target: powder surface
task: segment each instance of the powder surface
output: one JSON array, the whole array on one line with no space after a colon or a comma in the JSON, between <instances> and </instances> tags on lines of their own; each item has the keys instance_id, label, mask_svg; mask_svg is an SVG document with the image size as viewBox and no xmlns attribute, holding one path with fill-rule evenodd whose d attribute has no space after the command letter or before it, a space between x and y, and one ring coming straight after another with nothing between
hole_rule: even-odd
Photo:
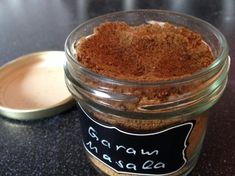
<instances>
[{"instance_id":1,"label":"powder surface","mask_svg":"<svg viewBox=\"0 0 235 176\"><path fill-rule=\"evenodd\" d=\"M183 27L177 27L169 23L159 24L145 24L138 26L130 26L123 22L107 22L98 26L94 29L94 33L90 36L81 38L76 44L75 47L78 61L85 67L98 74L108 77L122 80L137 81L150 81L148 82L163 80L175 79L179 77L190 75L210 65L213 61L213 56L211 51L207 44L202 39L200 35L190 30Z\"/></svg>"}]
</instances>

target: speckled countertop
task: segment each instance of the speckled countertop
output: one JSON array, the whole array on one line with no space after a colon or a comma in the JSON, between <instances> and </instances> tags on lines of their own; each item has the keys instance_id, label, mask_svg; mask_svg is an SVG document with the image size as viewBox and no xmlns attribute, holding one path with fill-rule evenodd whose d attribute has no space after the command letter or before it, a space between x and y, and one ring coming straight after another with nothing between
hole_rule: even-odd
<instances>
[{"instance_id":1,"label":"speckled countertop","mask_svg":"<svg viewBox=\"0 0 235 176\"><path fill-rule=\"evenodd\" d=\"M211 111L208 129L203 149L198 164L191 174L193 176L231 176L235 175L235 64L232 59L235 58L235 0L194 0L188 1L160 0L156 1L152 0L145 1L139 0L122 0L118 1L112 0L87 0L67 1L63 0L57 1L27 1L1 0L0 5L0 65L1 65L19 56L36 51L55 50L63 50L64 41L69 33L79 24L92 17L113 11L122 10L129 10L139 8L152 8L173 10L190 14L201 18L213 24L223 32L227 39L230 46L230 54L232 61L228 86L223 96ZM56 116L43 120L31 122L23 122L15 121L0 117L0 176L58 176L62 175L71 176L97 176L96 171L92 169L85 156L81 143L80 125L78 120L79 114L75 107L68 111Z\"/></svg>"}]
</instances>

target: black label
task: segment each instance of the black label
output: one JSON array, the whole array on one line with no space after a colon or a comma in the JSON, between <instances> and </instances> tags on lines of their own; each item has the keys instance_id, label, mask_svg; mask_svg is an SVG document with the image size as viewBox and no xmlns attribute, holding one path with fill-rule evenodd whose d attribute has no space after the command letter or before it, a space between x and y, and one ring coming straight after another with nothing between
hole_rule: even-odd
<instances>
[{"instance_id":1,"label":"black label","mask_svg":"<svg viewBox=\"0 0 235 176\"><path fill-rule=\"evenodd\" d=\"M111 169L118 173L132 174L139 175L137 174L159 175L170 174L178 171L186 164L187 160L185 154L187 146L187 141L194 124L193 122L187 122L161 131L150 133L140 133L140 134L124 131L115 127L103 125L95 121L83 111L82 116L80 119L83 133L83 145L88 152Z\"/></svg>"}]
</instances>

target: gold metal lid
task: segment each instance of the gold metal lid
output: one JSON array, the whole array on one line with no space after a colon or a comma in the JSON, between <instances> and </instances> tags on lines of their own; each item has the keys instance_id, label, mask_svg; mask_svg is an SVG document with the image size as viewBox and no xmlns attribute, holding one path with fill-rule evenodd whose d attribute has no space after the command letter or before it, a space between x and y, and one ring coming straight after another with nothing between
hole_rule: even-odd
<instances>
[{"instance_id":1,"label":"gold metal lid","mask_svg":"<svg viewBox=\"0 0 235 176\"><path fill-rule=\"evenodd\" d=\"M66 60L65 55L63 51L45 51L30 54L20 57L0 67L0 115L19 120L32 120L39 119L55 115L73 106L75 102L67 89L64 79L64 75L63 66Z\"/></svg>"}]
</instances>

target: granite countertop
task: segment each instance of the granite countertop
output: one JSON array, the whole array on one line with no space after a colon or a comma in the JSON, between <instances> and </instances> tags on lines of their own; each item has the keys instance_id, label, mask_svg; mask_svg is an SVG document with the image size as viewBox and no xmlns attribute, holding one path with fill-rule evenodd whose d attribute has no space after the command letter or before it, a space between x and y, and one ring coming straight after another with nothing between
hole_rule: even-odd
<instances>
[{"instance_id":1,"label":"granite countertop","mask_svg":"<svg viewBox=\"0 0 235 176\"><path fill-rule=\"evenodd\" d=\"M0 65L1 65L19 56L37 51L54 50L63 50L64 42L69 33L79 24L93 17L109 12L121 10L129 10L139 8L144 8L167 9L187 13L203 19L213 24L224 34L228 41L230 48L230 55L232 60L228 86L219 102L211 109L208 130L201 155L197 165L191 174L193 176L231 176L235 175L235 81L235 64L232 59L235 58L235 1L231 0L211 0L199 1L195 0L187 1L163 0L154 1L130 0L124 1L106 0L102 1L98 0L56 1L28 1L1 0L0 5ZM96 171L91 167L86 158L82 147L79 120L79 114L75 106L73 108L61 114L47 119L29 122L15 121L0 116L0 176L58 176L62 175L71 176L97 176Z\"/></svg>"}]
</instances>

